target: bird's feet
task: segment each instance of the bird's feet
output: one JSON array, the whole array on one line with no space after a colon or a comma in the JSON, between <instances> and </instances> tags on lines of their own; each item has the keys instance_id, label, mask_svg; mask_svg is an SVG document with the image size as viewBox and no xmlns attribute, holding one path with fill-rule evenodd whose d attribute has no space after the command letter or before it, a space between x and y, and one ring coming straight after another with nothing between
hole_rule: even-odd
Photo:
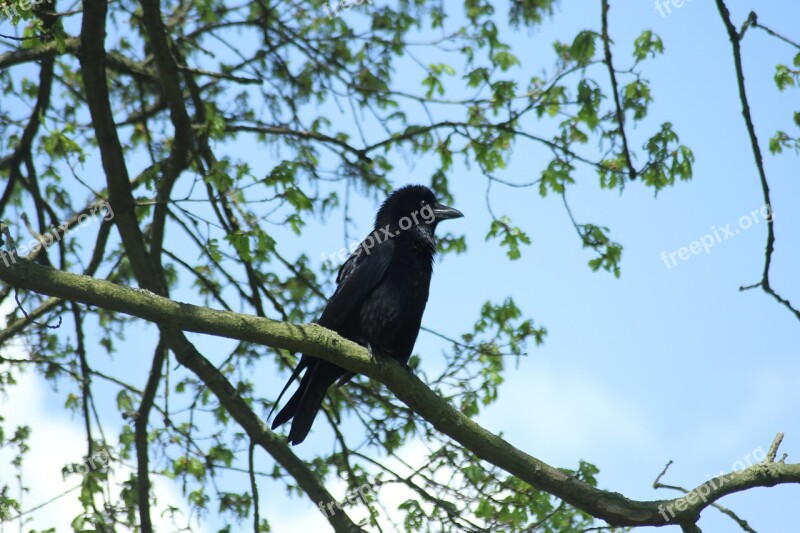
<instances>
[{"instance_id":1,"label":"bird's feet","mask_svg":"<svg viewBox=\"0 0 800 533\"><path fill-rule=\"evenodd\" d=\"M415 370L406 362L402 362L401 365L406 372L413 376L415 375Z\"/></svg>"},{"instance_id":2,"label":"bird's feet","mask_svg":"<svg viewBox=\"0 0 800 533\"><path fill-rule=\"evenodd\" d=\"M373 349L371 345L368 342L367 347L368 351L370 355L375 361L380 371L381 370L382 371L384 366L384 362L382 357L377 354Z\"/></svg>"},{"instance_id":3,"label":"bird's feet","mask_svg":"<svg viewBox=\"0 0 800 533\"><path fill-rule=\"evenodd\" d=\"M385 364L385 358L389 358L393 359L399 363L403 369L411 375L416 375L414 370L410 365L409 367L408 361L401 361L394 357L391 353L387 354L378 352L374 350L370 344L367 344L367 348L370 355L375 361L377 363L379 370L383 371Z\"/></svg>"}]
</instances>

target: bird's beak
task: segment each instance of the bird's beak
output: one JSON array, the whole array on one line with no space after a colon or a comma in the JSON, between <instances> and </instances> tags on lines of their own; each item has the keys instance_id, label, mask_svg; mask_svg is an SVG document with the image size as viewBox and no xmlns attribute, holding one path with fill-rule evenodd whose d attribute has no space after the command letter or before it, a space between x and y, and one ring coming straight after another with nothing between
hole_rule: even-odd
<instances>
[{"instance_id":1,"label":"bird's beak","mask_svg":"<svg viewBox=\"0 0 800 533\"><path fill-rule=\"evenodd\" d=\"M451 219L460 218L464 216L461 212L454 208L438 203L434 205L432 210L437 221L438 220L444 220Z\"/></svg>"}]
</instances>

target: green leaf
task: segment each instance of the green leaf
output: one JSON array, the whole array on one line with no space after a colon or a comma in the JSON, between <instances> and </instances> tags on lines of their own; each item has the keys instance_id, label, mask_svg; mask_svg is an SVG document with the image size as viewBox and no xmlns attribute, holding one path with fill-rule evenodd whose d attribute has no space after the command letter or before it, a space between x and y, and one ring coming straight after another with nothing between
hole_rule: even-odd
<instances>
[{"instance_id":1,"label":"green leaf","mask_svg":"<svg viewBox=\"0 0 800 533\"><path fill-rule=\"evenodd\" d=\"M583 122L593 131L598 127L599 120L598 114L602 97L602 93L597 83L592 80L582 79L578 85L578 91L577 100L580 106L577 116L579 120Z\"/></svg>"},{"instance_id":2,"label":"green leaf","mask_svg":"<svg viewBox=\"0 0 800 533\"><path fill-rule=\"evenodd\" d=\"M635 39L633 55L637 62L644 60L649 55L653 57L664 52L663 43L659 37L649 30L645 30Z\"/></svg>"},{"instance_id":3,"label":"green leaf","mask_svg":"<svg viewBox=\"0 0 800 533\"><path fill-rule=\"evenodd\" d=\"M131 398L126 389L121 389L117 395L117 406L119 411L123 413L133 411L133 403Z\"/></svg>"},{"instance_id":4,"label":"green leaf","mask_svg":"<svg viewBox=\"0 0 800 533\"><path fill-rule=\"evenodd\" d=\"M586 66L591 62L594 56L596 46L597 32L586 30L580 32L575 38L569 50L571 57L581 66Z\"/></svg>"},{"instance_id":5,"label":"green leaf","mask_svg":"<svg viewBox=\"0 0 800 533\"><path fill-rule=\"evenodd\" d=\"M493 58L494 63L500 67L501 71L505 71L515 65L519 65L519 61L516 56L505 50L503 50L496 53Z\"/></svg>"},{"instance_id":6,"label":"green leaf","mask_svg":"<svg viewBox=\"0 0 800 533\"><path fill-rule=\"evenodd\" d=\"M795 71L782 64L776 65L776 71L774 76L774 80L779 90L782 91L790 87L795 88L800 81L800 71Z\"/></svg>"},{"instance_id":7,"label":"green leaf","mask_svg":"<svg viewBox=\"0 0 800 533\"><path fill-rule=\"evenodd\" d=\"M543 198L548 194L548 189L556 193L561 194L565 192L567 184L571 184L575 182L570 173L575 169L571 163L559 158L551 160L551 161L546 169L542 173L541 179L539 183L539 193Z\"/></svg>"},{"instance_id":8,"label":"green leaf","mask_svg":"<svg viewBox=\"0 0 800 533\"><path fill-rule=\"evenodd\" d=\"M645 117L647 113L647 106L653 100L650 91L649 84L644 80L635 80L624 87L622 97L622 106L624 110L634 110L634 120L639 120Z\"/></svg>"},{"instance_id":9,"label":"green leaf","mask_svg":"<svg viewBox=\"0 0 800 533\"><path fill-rule=\"evenodd\" d=\"M486 236L487 241L492 238L502 237L501 246L508 246L507 255L511 260L516 260L521 257L520 246L522 244L530 245L531 239L518 227L511 225L508 217L504 216L499 219L493 220L489 231Z\"/></svg>"}]
</instances>

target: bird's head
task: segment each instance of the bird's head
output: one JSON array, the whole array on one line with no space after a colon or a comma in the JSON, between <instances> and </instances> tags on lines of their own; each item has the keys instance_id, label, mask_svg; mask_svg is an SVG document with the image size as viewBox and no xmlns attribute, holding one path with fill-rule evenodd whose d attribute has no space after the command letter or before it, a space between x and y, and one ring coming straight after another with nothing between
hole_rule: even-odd
<instances>
[{"instance_id":1,"label":"bird's head","mask_svg":"<svg viewBox=\"0 0 800 533\"><path fill-rule=\"evenodd\" d=\"M375 229L389 226L404 231L416 226L419 226L433 230L439 222L444 220L463 217L462 213L454 208L439 203L434 194L429 188L421 185L409 185L398 189L391 193L382 205L376 216Z\"/></svg>"}]
</instances>

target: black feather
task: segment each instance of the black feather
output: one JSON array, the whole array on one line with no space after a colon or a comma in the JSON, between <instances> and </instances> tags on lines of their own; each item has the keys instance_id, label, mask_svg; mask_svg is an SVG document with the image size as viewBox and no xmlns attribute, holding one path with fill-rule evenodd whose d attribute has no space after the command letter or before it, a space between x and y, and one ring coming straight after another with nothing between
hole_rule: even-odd
<instances>
[{"instance_id":1,"label":"black feather","mask_svg":"<svg viewBox=\"0 0 800 533\"><path fill-rule=\"evenodd\" d=\"M463 216L457 210L438 204L432 191L424 186L414 185L399 189L389 196L378 211L373 232L361 243L339 270L336 288L317 323L353 341L369 347L377 357L391 357L406 366L412 353L428 297L435 251L435 228L441 220ZM272 430L292 419L288 440L292 444L298 444L306 438L329 387L339 379L342 386L354 375L339 366L304 354L277 399L276 406L290 384L306 369L298 388L273 421Z\"/></svg>"}]
</instances>

